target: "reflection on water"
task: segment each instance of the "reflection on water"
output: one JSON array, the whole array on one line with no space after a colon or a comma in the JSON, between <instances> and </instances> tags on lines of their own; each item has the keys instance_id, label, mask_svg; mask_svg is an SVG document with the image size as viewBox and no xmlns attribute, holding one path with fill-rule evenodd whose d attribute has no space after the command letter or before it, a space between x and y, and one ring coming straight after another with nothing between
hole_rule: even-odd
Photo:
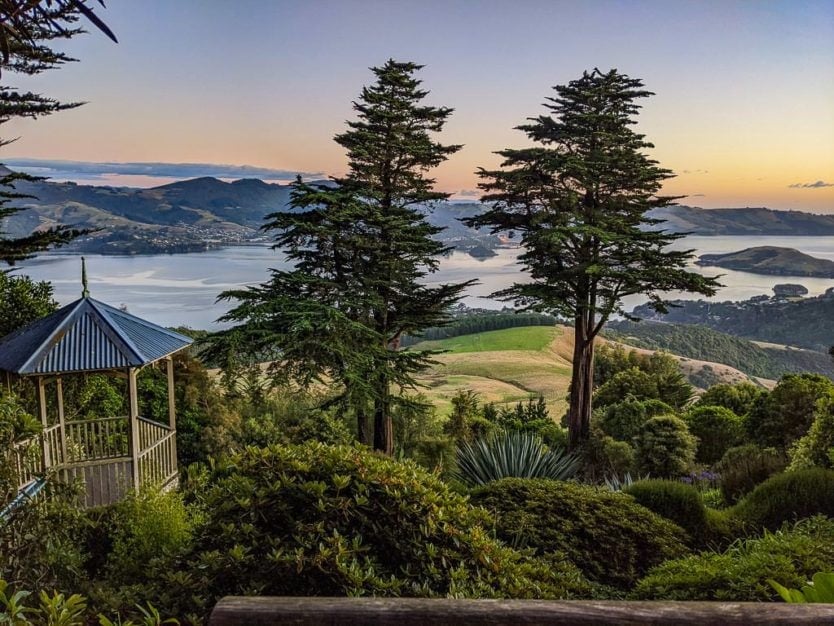
<instances>
[{"instance_id":1,"label":"reflection on water","mask_svg":"<svg viewBox=\"0 0 834 626\"><path fill-rule=\"evenodd\" d=\"M227 302L216 302L217 295L222 291L262 282L268 275L268 268L284 268L288 266L282 254L264 246L242 246L202 253L122 257L87 255L87 262L92 296L116 306L125 304L131 312L154 322L168 326L185 325L195 328L216 328L216 319L230 307ZM465 301L466 305L499 309L503 304L488 297L492 293L525 279L517 263L518 249L501 249L496 256L482 260L457 252L442 260L440 270L431 277L431 282L457 282L476 278L480 282L468 290ZM834 260L834 237L688 237L675 243L678 249L695 249L698 254L730 252L753 246L772 245L795 248L814 256ZM693 265L691 269L708 275L723 274L721 281L725 286L713 299L718 300L741 300L762 294L771 294L776 283L795 282L805 285L813 297L834 285L834 280L797 277L764 276L716 268L701 268ZM80 261L75 255L47 254L26 262L19 271L39 280L51 280L60 304L69 303L80 295ZM643 301L643 296L632 296L626 300L627 309ZM690 294L672 294L673 297L695 297Z\"/></svg>"}]
</instances>

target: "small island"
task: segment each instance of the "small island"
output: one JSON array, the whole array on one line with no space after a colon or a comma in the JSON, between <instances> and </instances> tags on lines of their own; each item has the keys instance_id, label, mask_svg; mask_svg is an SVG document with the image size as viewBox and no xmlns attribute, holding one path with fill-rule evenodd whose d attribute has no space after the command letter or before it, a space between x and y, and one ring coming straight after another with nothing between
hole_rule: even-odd
<instances>
[{"instance_id":1,"label":"small island","mask_svg":"<svg viewBox=\"0 0 834 626\"><path fill-rule=\"evenodd\" d=\"M697 264L703 266L715 266L735 270L768 275L817 277L822 278L834 278L834 261L814 257L791 248L767 246L749 248L735 252L723 254L705 254L698 257Z\"/></svg>"}]
</instances>

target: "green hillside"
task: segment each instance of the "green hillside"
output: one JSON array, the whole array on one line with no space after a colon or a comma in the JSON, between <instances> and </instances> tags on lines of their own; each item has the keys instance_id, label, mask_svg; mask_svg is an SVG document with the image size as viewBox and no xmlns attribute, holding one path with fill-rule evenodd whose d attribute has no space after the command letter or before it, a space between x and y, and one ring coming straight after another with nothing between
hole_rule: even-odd
<instances>
[{"instance_id":1,"label":"green hillside","mask_svg":"<svg viewBox=\"0 0 834 626\"><path fill-rule=\"evenodd\" d=\"M553 326L531 326L525 327L504 329L460 336L439 340L421 342L415 345L414 349L425 350L441 350L454 353L518 350L523 351L533 351L544 350L560 332Z\"/></svg>"},{"instance_id":2,"label":"green hillside","mask_svg":"<svg viewBox=\"0 0 834 626\"><path fill-rule=\"evenodd\" d=\"M811 371L834 377L834 364L828 355L820 352L772 344L761 344L714 330L705 326L644 321L638 322L617 321L610 324L606 329L606 337L638 347L655 350L663 350L684 357L726 364L752 376L776 380L786 373Z\"/></svg>"}]
</instances>

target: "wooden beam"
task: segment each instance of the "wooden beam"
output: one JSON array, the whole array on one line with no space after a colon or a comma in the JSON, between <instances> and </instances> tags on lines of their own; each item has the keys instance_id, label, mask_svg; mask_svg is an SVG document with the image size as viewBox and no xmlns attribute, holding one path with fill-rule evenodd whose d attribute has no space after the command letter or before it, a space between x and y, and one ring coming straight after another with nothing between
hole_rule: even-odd
<instances>
[{"instance_id":1,"label":"wooden beam","mask_svg":"<svg viewBox=\"0 0 834 626\"><path fill-rule=\"evenodd\" d=\"M39 416L43 429L45 430L49 427L48 420L45 387L44 377L37 377L37 399ZM48 448L49 444L47 436L44 434L41 438L43 465L44 471L50 467L50 456Z\"/></svg>"},{"instance_id":2,"label":"wooden beam","mask_svg":"<svg viewBox=\"0 0 834 626\"><path fill-rule=\"evenodd\" d=\"M167 382L168 398L168 403L169 425L172 430L176 430L176 416L174 367L173 358L169 355L166 359Z\"/></svg>"},{"instance_id":3,"label":"wooden beam","mask_svg":"<svg viewBox=\"0 0 834 626\"><path fill-rule=\"evenodd\" d=\"M137 370L134 368L129 368L127 372L128 384L129 406L130 448L130 455L132 459L132 478L133 488L138 491L140 487L139 456L139 424L138 420L139 414L137 380Z\"/></svg>"},{"instance_id":4,"label":"wooden beam","mask_svg":"<svg viewBox=\"0 0 834 626\"><path fill-rule=\"evenodd\" d=\"M209 626L262 626L285 623L297 626L321 626L333 624L352 626L371 624L375 626L414 626L426 624L454 624L458 626L478 626L502 624L529 624L566 626L663 624L733 626L793 626L834 624L834 604L795 604L752 602L685 602L477 600L404 598L255 597L226 597L217 604L210 617Z\"/></svg>"},{"instance_id":5,"label":"wooden beam","mask_svg":"<svg viewBox=\"0 0 834 626\"><path fill-rule=\"evenodd\" d=\"M57 408L59 424L59 428L61 451L61 462L65 464L68 460L65 417L63 391L62 379L60 376L56 378L56 390Z\"/></svg>"}]
</instances>

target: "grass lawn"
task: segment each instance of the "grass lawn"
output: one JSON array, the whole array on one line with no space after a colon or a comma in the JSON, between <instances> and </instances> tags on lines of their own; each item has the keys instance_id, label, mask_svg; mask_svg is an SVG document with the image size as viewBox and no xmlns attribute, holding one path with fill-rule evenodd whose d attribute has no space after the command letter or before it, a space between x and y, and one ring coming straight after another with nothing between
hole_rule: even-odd
<instances>
[{"instance_id":1,"label":"grass lawn","mask_svg":"<svg viewBox=\"0 0 834 626\"><path fill-rule=\"evenodd\" d=\"M571 375L570 363L564 357L572 353L572 334L561 327L534 326L507 329L462 336L443 340L423 342L414 347L418 349L445 350L434 358L438 363L417 378L426 386L420 390L435 406L440 415L447 415L451 409L450 400L457 391L471 389L479 394L483 402L494 402L500 405L512 404L542 395L547 402L553 416L561 415L565 408L565 398Z\"/></svg>"},{"instance_id":2,"label":"grass lawn","mask_svg":"<svg viewBox=\"0 0 834 626\"><path fill-rule=\"evenodd\" d=\"M538 351L546 349L560 333L560 329L556 327L540 326L530 326L492 331L455 337L447 339L434 341L425 341L416 345L413 349L442 350L452 353L507 351Z\"/></svg>"}]
</instances>

